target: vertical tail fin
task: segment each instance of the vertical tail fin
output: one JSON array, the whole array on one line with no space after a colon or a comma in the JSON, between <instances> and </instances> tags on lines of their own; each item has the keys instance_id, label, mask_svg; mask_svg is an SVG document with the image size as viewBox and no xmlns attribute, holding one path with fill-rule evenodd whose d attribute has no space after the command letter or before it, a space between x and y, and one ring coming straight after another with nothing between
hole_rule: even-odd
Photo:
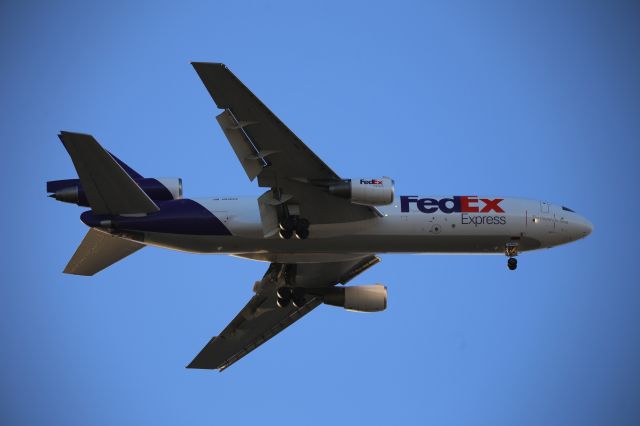
<instances>
[{"instance_id":1,"label":"vertical tail fin","mask_svg":"<svg viewBox=\"0 0 640 426\"><path fill-rule=\"evenodd\" d=\"M132 178L131 172L138 174L123 163L113 157L90 135L67 132L61 132L59 136L73 162L85 192L88 202L95 214L125 214L150 213L160 210L157 206Z\"/></svg>"}]
</instances>

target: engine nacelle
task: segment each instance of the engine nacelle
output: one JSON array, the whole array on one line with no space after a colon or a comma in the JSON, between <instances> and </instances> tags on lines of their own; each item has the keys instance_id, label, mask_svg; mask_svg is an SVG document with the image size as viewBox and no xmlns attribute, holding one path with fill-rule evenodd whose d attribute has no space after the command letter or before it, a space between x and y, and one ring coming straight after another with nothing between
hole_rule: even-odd
<instances>
[{"instance_id":1,"label":"engine nacelle","mask_svg":"<svg viewBox=\"0 0 640 426\"><path fill-rule=\"evenodd\" d=\"M171 195L171 199L175 200L183 198L183 186L181 178L155 178L155 180L161 184L153 187L157 192L158 197L163 196L160 194L164 193L167 198L166 192L164 192L160 185L164 187ZM140 187L147 193L147 189L144 185ZM159 198L155 198L149 194L150 198L159 200Z\"/></svg>"},{"instance_id":2,"label":"engine nacelle","mask_svg":"<svg viewBox=\"0 0 640 426\"><path fill-rule=\"evenodd\" d=\"M352 203L357 204L374 206L381 205L387 205L392 203L394 198L394 181L386 176L380 179L360 179L356 180L348 179L329 187L329 192L337 196L350 199Z\"/></svg>"},{"instance_id":3,"label":"engine nacelle","mask_svg":"<svg viewBox=\"0 0 640 426\"><path fill-rule=\"evenodd\" d=\"M154 201L165 201L178 199L182 198L182 178L138 178L134 180L139 187ZM68 179L47 182L47 192L51 193L51 197L55 198L56 200L76 204L82 206L88 207L89 205L85 192L79 179Z\"/></svg>"},{"instance_id":4,"label":"engine nacelle","mask_svg":"<svg viewBox=\"0 0 640 426\"><path fill-rule=\"evenodd\" d=\"M327 293L323 296L323 302L329 305L343 307L347 310L361 312L377 312L385 310L387 305L387 288L379 283L374 285L336 287L329 289Z\"/></svg>"}]
</instances>

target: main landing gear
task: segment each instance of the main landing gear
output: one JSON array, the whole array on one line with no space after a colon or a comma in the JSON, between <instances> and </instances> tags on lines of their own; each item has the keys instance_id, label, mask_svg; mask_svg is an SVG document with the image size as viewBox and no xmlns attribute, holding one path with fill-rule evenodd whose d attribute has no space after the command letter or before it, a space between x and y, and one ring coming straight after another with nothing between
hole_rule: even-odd
<instances>
[{"instance_id":1,"label":"main landing gear","mask_svg":"<svg viewBox=\"0 0 640 426\"><path fill-rule=\"evenodd\" d=\"M277 306L281 308L287 307L291 302L295 308L299 308L303 306L306 302L305 293L303 288L297 287L292 287L284 286L277 289L276 294L277 299L276 300Z\"/></svg>"},{"instance_id":2,"label":"main landing gear","mask_svg":"<svg viewBox=\"0 0 640 426\"><path fill-rule=\"evenodd\" d=\"M292 215L286 217L280 224L280 230L279 234L281 238L285 239L289 239L294 235L300 239L304 239L308 238L309 234L309 227L310 225L308 220L304 218L297 216Z\"/></svg>"},{"instance_id":3,"label":"main landing gear","mask_svg":"<svg viewBox=\"0 0 640 426\"><path fill-rule=\"evenodd\" d=\"M509 257L507 262L508 270L515 270L517 267L517 259L514 257L518 255L518 242L511 242L506 244L505 249L505 255Z\"/></svg>"}]
</instances>

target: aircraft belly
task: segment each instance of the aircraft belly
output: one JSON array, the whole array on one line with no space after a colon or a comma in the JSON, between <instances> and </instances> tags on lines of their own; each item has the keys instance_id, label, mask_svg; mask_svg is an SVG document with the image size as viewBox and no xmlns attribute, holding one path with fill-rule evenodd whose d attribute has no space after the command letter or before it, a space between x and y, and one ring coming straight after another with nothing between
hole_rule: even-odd
<instances>
[{"instance_id":1,"label":"aircraft belly","mask_svg":"<svg viewBox=\"0 0 640 426\"><path fill-rule=\"evenodd\" d=\"M183 251L201 253L213 253L242 255L247 254L258 254L266 260L269 254L304 254L306 259L312 259L313 255L340 254L384 253L503 253L506 243L510 241L510 237L495 235L480 235L476 236L460 235L436 235L432 236L418 235L359 235L301 240L294 239L288 240L278 239L250 238L230 236L211 236L147 233L144 240L145 244ZM524 251L540 248L540 242L532 238L522 237L519 241L519 250Z\"/></svg>"}]
</instances>

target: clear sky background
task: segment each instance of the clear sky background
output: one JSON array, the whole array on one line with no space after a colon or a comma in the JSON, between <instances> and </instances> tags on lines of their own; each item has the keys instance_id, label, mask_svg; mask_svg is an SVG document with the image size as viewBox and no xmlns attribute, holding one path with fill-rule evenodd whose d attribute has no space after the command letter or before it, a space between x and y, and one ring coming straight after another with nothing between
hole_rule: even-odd
<instances>
[{"instance_id":1,"label":"clear sky background","mask_svg":"<svg viewBox=\"0 0 640 426\"><path fill-rule=\"evenodd\" d=\"M297 421L311 424L556 425L637 425L640 421L640 283L637 264L640 104L640 7L636 1L559 1L327 2L104 2L0 2L0 129L3 193L0 223L4 248L0 257L0 423L6 425L51 424L278 424ZM248 181L214 118L218 112L189 61L223 61L341 177L392 175L399 193L511 195L542 199L569 206L592 221L596 230L589 238L563 247L521 255L517 272L507 271L505 257L390 255L355 281L359 284L382 282L389 286L389 309L379 314L355 314L324 305L223 373L184 369L212 336L218 333L245 303L268 265L232 257L196 255L147 248L90 279L60 273L87 230L78 218L83 209L46 198L45 181L76 177L71 162L56 135L61 130L87 132L145 176L182 176L187 196L261 193Z\"/></svg>"}]
</instances>

